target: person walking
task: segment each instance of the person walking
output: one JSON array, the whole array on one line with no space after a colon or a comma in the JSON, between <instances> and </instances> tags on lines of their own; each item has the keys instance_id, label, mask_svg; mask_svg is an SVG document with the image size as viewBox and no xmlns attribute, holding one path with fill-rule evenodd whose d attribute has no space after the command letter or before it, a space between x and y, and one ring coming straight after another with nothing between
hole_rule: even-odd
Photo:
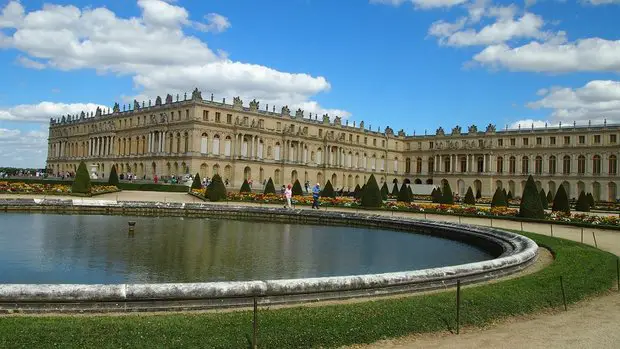
<instances>
[{"instance_id":1,"label":"person walking","mask_svg":"<svg viewBox=\"0 0 620 349\"><path fill-rule=\"evenodd\" d=\"M317 208L315 209L319 209L319 204L320 186L318 182L313 188L313 198L312 209Z\"/></svg>"},{"instance_id":2,"label":"person walking","mask_svg":"<svg viewBox=\"0 0 620 349\"><path fill-rule=\"evenodd\" d=\"M292 208L291 204L292 192L292 185L290 184L289 183L285 190L284 195L286 199L286 205L283 207L286 208L290 209Z\"/></svg>"}]
</instances>

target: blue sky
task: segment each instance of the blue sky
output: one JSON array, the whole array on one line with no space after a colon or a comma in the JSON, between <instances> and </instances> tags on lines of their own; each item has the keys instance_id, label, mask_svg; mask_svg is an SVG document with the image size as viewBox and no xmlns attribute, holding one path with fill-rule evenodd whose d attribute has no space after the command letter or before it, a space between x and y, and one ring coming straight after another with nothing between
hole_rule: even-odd
<instances>
[{"instance_id":1,"label":"blue sky","mask_svg":"<svg viewBox=\"0 0 620 349\"><path fill-rule=\"evenodd\" d=\"M362 0L340 1L318 0L244 1L132 0L84 1L79 0L17 1L0 0L0 70L4 83L0 85L0 166L45 166L48 118L105 106L185 92L199 86L205 97L214 92L216 99L241 96L246 104L253 98L278 109L284 105L314 113L337 115L381 129L388 125L397 130L402 128L409 134L433 133L439 127L497 124L497 128L564 123L620 122L620 32L616 21L620 16L620 0L546 1L513 2L450 0Z\"/></svg>"}]
</instances>

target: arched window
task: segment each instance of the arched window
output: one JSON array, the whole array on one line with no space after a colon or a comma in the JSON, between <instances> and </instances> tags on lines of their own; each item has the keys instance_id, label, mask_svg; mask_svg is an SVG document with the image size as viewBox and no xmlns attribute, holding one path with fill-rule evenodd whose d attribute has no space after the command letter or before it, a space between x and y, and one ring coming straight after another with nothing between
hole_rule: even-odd
<instances>
[{"instance_id":1,"label":"arched window","mask_svg":"<svg viewBox=\"0 0 620 349\"><path fill-rule=\"evenodd\" d=\"M185 153L189 152L189 136L187 132L184 135L184 151Z\"/></svg>"},{"instance_id":2,"label":"arched window","mask_svg":"<svg viewBox=\"0 0 620 349\"><path fill-rule=\"evenodd\" d=\"M411 171L411 160L410 158L406 158L405 161L405 173L410 173Z\"/></svg>"},{"instance_id":3,"label":"arched window","mask_svg":"<svg viewBox=\"0 0 620 349\"><path fill-rule=\"evenodd\" d=\"M450 164L451 160L449 156L445 157L444 158L444 172L446 173L450 172Z\"/></svg>"},{"instance_id":4,"label":"arched window","mask_svg":"<svg viewBox=\"0 0 620 349\"><path fill-rule=\"evenodd\" d=\"M503 173L503 156L502 158L501 156L497 158L496 163L497 173Z\"/></svg>"},{"instance_id":5,"label":"arched window","mask_svg":"<svg viewBox=\"0 0 620 349\"><path fill-rule=\"evenodd\" d=\"M460 171L461 173L465 173L467 169L467 158L466 156L462 156L461 158L460 156Z\"/></svg>"},{"instance_id":6,"label":"arched window","mask_svg":"<svg viewBox=\"0 0 620 349\"><path fill-rule=\"evenodd\" d=\"M224 156L231 156L231 146L232 140L230 136L226 136L225 140L224 149Z\"/></svg>"},{"instance_id":7,"label":"arched window","mask_svg":"<svg viewBox=\"0 0 620 349\"><path fill-rule=\"evenodd\" d=\"M477 160L477 172L480 173L484 172L484 161L483 157L478 157Z\"/></svg>"},{"instance_id":8,"label":"arched window","mask_svg":"<svg viewBox=\"0 0 620 349\"><path fill-rule=\"evenodd\" d=\"M264 144L262 140L260 140L257 145L257 155L258 159L263 159L263 152Z\"/></svg>"},{"instance_id":9,"label":"arched window","mask_svg":"<svg viewBox=\"0 0 620 349\"><path fill-rule=\"evenodd\" d=\"M509 172L510 174L514 174L516 171L516 158L513 156L512 155L509 159Z\"/></svg>"},{"instance_id":10,"label":"arched window","mask_svg":"<svg viewBox=\"0 0 620 349\"><path fill-rule=\"evenodd\" d=\"M556 157L552 155L549 159L549 169L548 167L549 174L555 174L556 172ZM552 194L555 195L555 193Z\"/></svg>"},{"instance_id":11,"label":"arched window","mask_svg":"<svg viewBox=\"0 0 620 349\"><path fill-rule=\"evenodd\" d=\"M200 151L202 154L206 154L207 153L208 137L206 133L203 133L201 136L201 146Z\"/></svg>"},{"instance_id":12,"label":"arched window","mask_svg":"<svg viewBox=\"0 0 620 349\"><path fill-rule=\"evenodd\" d=\"M563 174L570 174L571 164L571 159L569 155L565 155L563 158Z\"/></svg>"},{"instance_id":13,"label":"arched window","mask_svg":"<svg viewBox=\"0 0 620 349\"><path fill-rule=\"evenodd\" d=\"M528 174L529 172L529 157L527 156L523 156L522 159L522 174Z\"/></svg>"},{"instance_id":14,"label":"arched window","mask_svg":"<svg viewBox=\"0 0 620 349\"><path fill-rule=\"evenodd\" d=\"M422 172L422 168L423 164L422 163L423 161L421 157L418 157L416 160L416 173L420 173Z\"/></svg>"},{"instance_id":15,"label":"arched window","mask_svg":"<svg viewBox=\"0 0 620 349\"><path fill-rule=\"evenodd\" d=\"M280 144L281 143L277 142L274 147L274 160L278 161L279 159L280 161Z\"/></svg>"},{"instance_id":16,"label":"arched window","mask_svg":"<svg viewBox=\"0 0 620 349\"><path fill-rule=\"evenodd\" d=\"M537 156L535 159L535 174L539 174L538 175L542 174L542 158L541 156Z\"/></svg>"},{"instance_id":17,"label":"arched window","mask_svg":"<svg viewBox=\"0 0 620 349\"><path fill-rule=\"evenodd\" d=\"M609 158L609 169L608 173L613 175L617 174L617 159L616 155L610 155Z\"/></svg>"},{"instance_id":18,"label":"arched window","mask_svg":"<svg viewBox=\"0 0 620 349\"><path fill-rule=\"evenodd\" d=\"M317 151L316 156L316 164L319 165L322 163L322 157L323 153L321 148L320 147Z\"/></svg>"},{"instance_id":19,"label":"arched window","mask_svg":"<svg viewBox=\"0 0 620 349\"><path fill-rule=\"evenodd\" d=\"M213 136L213 140L212 142L213 144L212 149L212 153L215 155L219 155L220 153L220 138L217 134Z\"/></svg>"},{"instance_id":20,"label":"arched window","mask_svg":"<svg viewBox=\"0 0 620 349\"><path fill-rule=\"evenodd\" d=\"M398 170L398 158L394 158L393 165L393 171L396 173Z\"/></svg>"},{"instance_id":21,"label":"arched window","mask_svg":"<svg viewBox=\"0 0 620 349\"><path fill-rule=\"evenodd\" d=\"M592 167L593 174L598 175L602 174L601 173L601 159L600 155L594 155L593 158L593 169Z\"/></svg>"},{"instance_id":22,"label":"arched window","mask_svg":"<svg viewBox=\"0 0 620 349\"><path fill-rule=\"evenodd\" d=\"M585 156L581 155L578 158L578 164L577 162L578 168L578 174L585 174L586 168L586 160Z\"/></svg>"},{"instance_id":23,"label":"arched window","mask_svg":"<svg viewBox=\"0 0 620 349\"><path fill-rule=\"evenodd\" d=\"M434 172L435 165L434 162L434 158L432 157L428 159L428 166L427 171L430 175L431 174Z\"/></svg>"}]
</instances>

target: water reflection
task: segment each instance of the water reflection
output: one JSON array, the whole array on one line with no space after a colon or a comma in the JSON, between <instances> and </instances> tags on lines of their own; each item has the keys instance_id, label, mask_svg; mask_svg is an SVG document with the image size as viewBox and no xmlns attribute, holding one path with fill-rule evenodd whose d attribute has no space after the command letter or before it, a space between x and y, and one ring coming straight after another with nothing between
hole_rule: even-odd
<instances>
[{"instance_id":1,"label":"water reflection","mask_svg":"<svg viewBox=\"0 0 620 349\"><path fill-rule=\"evenodd\" d=\"M86 215L62 215L12 213L0 215L4 224L0 236L0 283L131 283L154 282L196 282L293 278L374 273L419 269L477 261L491 258L488 254L469 245L433 237L385 230L208 219L133 217ZM128 234L128 221L136 221L134 234Z\"/></svg>"}]
</instances>

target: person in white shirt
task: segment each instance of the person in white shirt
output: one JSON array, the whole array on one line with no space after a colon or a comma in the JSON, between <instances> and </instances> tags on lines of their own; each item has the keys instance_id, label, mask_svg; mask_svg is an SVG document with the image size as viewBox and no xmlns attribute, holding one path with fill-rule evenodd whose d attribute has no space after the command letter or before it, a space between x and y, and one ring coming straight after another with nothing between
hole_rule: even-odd
<instances>
[{"instance_id":1,"label":"person in white shirt","mask_svg":"<svg viewBox=\"0 0 620 349\"><path fill-rule=\"evenodd\" d=\"M292 190L292 185L290 184L289 183L285 190L284 195L286 199L286 205L283 207L291 209L292 208L291 204Z\"/></svg>"}]
</instances>

